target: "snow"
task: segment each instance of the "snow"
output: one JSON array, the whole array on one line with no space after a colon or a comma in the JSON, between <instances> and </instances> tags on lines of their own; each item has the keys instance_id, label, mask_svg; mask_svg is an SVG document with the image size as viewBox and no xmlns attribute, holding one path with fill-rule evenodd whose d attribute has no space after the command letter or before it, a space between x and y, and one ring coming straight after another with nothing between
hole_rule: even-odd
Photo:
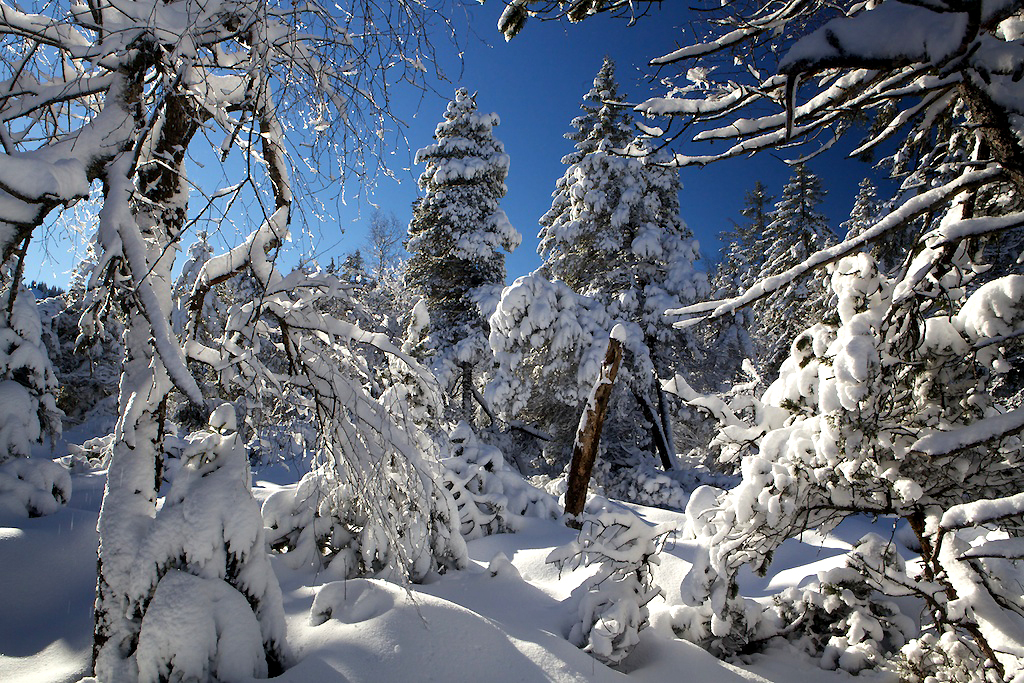
<instances>
[{"instance_id":1,"label":"snow","mask_svg":"<svg viewBox=\"0 0 1024 683\"><path fill-rule=\"evenodd\" d=\"M524 519L518 533L491 535L469 542L470 565L423 585L402 586L375 578L327 582L313 567L289 567L283 555L272 560L283 590L289 642L295 653L294 664L276 682L369 683L389 680L430 681L631 681L657 683L677 678L681 672L705 683L847 681L848 676L824 670L785 645L740 665L726 664L696 646L676 638L669 625L681 582L693 559L694 543L676 540L661 554L661 564L653 566L654 580L666 593L650 602L651 627L640 631L637 647L614 669L599 663L567 640L573 619L570 596L592 573L585 567L560 571L546 560L552 549L575 541L577 533L556 520ZM24 683L72 682L85 674L90 654L92 598L95 578L95 527L104 473L92 472L74 475L75 494L66 509L38 520L0 514L0 586L4 586L5 619L0 620L0 680ZM225 654L213 664L224 680L252 680L246 673L254 665L250 650L224 647L236 632L259 627L241 596L218 579L203 579L174 572L166 576L154 601L168 599L178 613L207 602L217 605L191 629L162 629L158 641L147 638L144 624L139 666L146 672L152 649L174 647L178 657L199 658L208 656L207 639L215 633ZM827 557L846 545L839 538L823 537L789 542L780 549L778 566L768 578L749 576L744 590L755 594L767 585L796 585L817 568L835 566L837 559ZM681 526L687 518L681 513L629 505L650 524ZM260 498L281 487L259 482L255 491Z\"/></svg>"},{"instance_id":2,"label":"snow","mask_svg":"<svg viewBox=\"0 0 1024 683\"><path fill-rule=\"evenodd\" d=\"M781 73L793 73L830 60L834 63L844 58L853 60L858 66L893 61L911 61L941 63L961 47L964 35L968 28L968 13L936 12L929 8L890 0L856 16L835 19L798 41L788 52L778 66Z\"/></svg>"}]
</instances>

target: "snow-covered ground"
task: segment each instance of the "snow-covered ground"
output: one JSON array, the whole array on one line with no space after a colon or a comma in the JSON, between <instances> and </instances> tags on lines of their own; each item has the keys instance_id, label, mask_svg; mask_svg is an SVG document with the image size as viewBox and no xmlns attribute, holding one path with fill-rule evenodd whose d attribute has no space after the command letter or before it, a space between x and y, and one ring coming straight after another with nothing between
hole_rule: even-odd
<instances>
[{"instance_id":1,"label":"snow-covered ground","mask_svg":"<svg viewBox=\"0 0 1024 683\"><path fill-rule=\"evenodd\" d=\"M822 670L791 646L779 644L738 664L723 663L699 648L673 637L667 619L694 551L693 541L673 540L664 552L654 574L665 595L649 604L652 626L641 632L640 644L616 669L608 668L571 644L566 637L574 618L566 599L590 572L587 568L562 572L545 561L551 549L574 540L576 532L553 520L529 520L520 533L494 535L469 542L472 564L463 571L451 572L426 585L405 587L372 578L326 583L309 570L294 570L275 560L275 568L284 591L289 640L298 661L277 680L293 682L468 681L665 681L682 679L712 683L739 681L834 682L851 678L848 674ZM0 516L0 585L3 591L3 617L0 621L0 682L23 683L74 681L86 673L91 647L91 610L96 571L96 522L104 481L102 471L74 475L74 493L67 507L51 516L34 519ZM789 542L780 549L768 577L745 576L744 592L753 596L775 591L837 564L849 541L867 532L868 521L849 523L833 535ZM683 525L684 514L632 505L632 509L650 522ZM257 495L262 497L278 486L257 474ZM261 473L279 482L289 475L278 470ZM858 680L880 681L878 674L862 674Z\"/></svg>"}]
</instances>

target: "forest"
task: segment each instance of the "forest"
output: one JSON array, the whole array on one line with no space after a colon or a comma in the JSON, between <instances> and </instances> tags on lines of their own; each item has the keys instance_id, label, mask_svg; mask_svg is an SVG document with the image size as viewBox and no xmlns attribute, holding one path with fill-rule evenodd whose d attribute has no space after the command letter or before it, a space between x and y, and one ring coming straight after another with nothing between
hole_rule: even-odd
<instances>
[{"instance_id":1,"label":"forest","mask_svg":"<svg viewBox=\"0 0 1024 683\"><path fill-rule=\"evenodd\" d=\"M505 212L510 157L485 94L446 79L435 56L440 42L455 38L455 14L480 9L459 0L339 0L335 3L237 0L0 0L0 681L297 681L752 681L1024 683L1024 3L1007 0L763 0L696 3L675 44L652 44L648 64L602 63L566 122L564 170L536 227L513 226ZM384 207L373 213L366 243L329 262L282 257L294 233L330 224L343 190L391 174L398 83L451 93L430 140L412 140L419 191L407 226ZM718 255L703 254L680 205L681 172L766 155L785 158L788 176L752 181ZM480 0L502 8L493 37L514 42L543 22L609 22L610 31L663 19L661 0ZM64 286L29 280L27 253L67 225L89 236L89 249ZM838 221L821 210L826 185L810 166L839 153L864 160L865 175L848 217ZM541 267L511 278L505 259L535 230ZM620 78L625 66L656 74L657 96L631 100Z\"/></svg>"}]
</instances>

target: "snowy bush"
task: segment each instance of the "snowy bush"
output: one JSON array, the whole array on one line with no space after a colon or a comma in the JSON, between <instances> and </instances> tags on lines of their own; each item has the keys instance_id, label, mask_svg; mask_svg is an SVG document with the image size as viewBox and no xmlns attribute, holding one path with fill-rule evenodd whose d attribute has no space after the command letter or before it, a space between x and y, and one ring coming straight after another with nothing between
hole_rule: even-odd
<instances>
[{"instance_id":1,"label":"snowy bush","mask_svg":"<svg viewBox=\"0 0 1024 683\"><path fill-rule=\"evenodd\" d=\"M530 517L554 519L562 513L555 497L530 485L514 470L505 463L502 452L496 447L481 443L469 425L462 421L450 435L452 452L450 456L442 460L445 486L451 491L459 511L462 535L468 540L495 533L520 530L523 518Z\"/></svg>"},{"instance_id":2,"label":"snowy bush","mask_svg":"<svg viewBox=\"0 0 1024 683\"><path fill-rule=\"evenodd\" d=\"M601 489L606 497L647 506L683 511L686 507L692 492L698 487L708 485L727 487L735 485L735 479L726 475L717 474L700 467L663 471L648 463L642 463L632 468L615 468L603 460L595 463L592 479L595 486Z\"/></svg>"},{"instance_id":3,"label":"snowy bush","mask_svg":"<svg viewBox=\"0 0 1024 683\"><path fill-rule=\"evenodd\" d=\"M913 620L901 613L898 606L890 600L879 599L878 586L866 577L867 567L894 567L899 571L906 571L893 545L875 534L869 534L857 544L846 566L819 573L816 581L806 586L788 589L774 598L774 607L769 610L771 627L763 637L777 634L789 640L818 660L823 669L840 669L852 673L882 665L916 634L917 628Z\"/></svg>"},{"instance_id":4,"label":"snowy bush","mask_svg":"<svg viewBox=\"0 0 1024 683\"><path fill-rule=\"evenodd\" d=\"M55 513L69 501L72 489L70 475L67 469L54 461L41 459L15 458L0 464L0 511L21 516L38 517Z\"/></svg>"},{"instance_id":5,"label":"snowy bush","mask_svg":"<svg viewBox=\"0 0 1024 683\"><path fill-rule=\"evenodd\" d=\"M172 569L161 580L157 586L142 624L136 658L139 669L139 680L146 682L177 680L243 681L267 676L267 660L261 644L260 626L245 596L221 580L204 578Z\"/></svg>"},{"instance_id":6,"label":"snowy bush","mask_svg":"<svg viewBox=\"0 0 1024 683\"><path fill-rule=\"evenodd\" d=\"M293 568L310 567L334 579L376 576L423 581L433 572L464 566L466 550L458 530L452 535L450 526L458 514L454 501L441 483L441 472L421 480L439 499L434 501L435 511L428 516L416 509L417 503L398 487L409 473L385 471L380 473L395 486L386 500L381 501L355 489L352 483L339 478L332 468L321 465L305 475L296 485L275 491L264 502L262 510L267 540L272 550L283 555L283 560ZM436 489L432 476L438 476Z\"/></svg>"},{"instance_id":7,"label":"snowy bush","mask_svg":"<svg viewBox=\"0 0 1024 683\"><path fill-rule=\"evenodd\" d=\"M135 557L130 576L131 594L145 597L128 608L143 614L137 656L140 680L163 680L171 671L182 680L229 680L280 672L288 656L281 594L269 560L258 503L252 498L249 464L239 436L234 411L230 404L223 404L209 416L209 430L193 434L183 458L185 462Z\"/></svg>"},{"instance_id":8,"label":"snowy bush","mask_svg":"<svg viewBox=\"0 0 1024 683\"><path fill-rule=\"evenodd\" d=\"M1020 440L1008 426L1017 418L994 405L988 392L990 373L1001 371L999 339L1024 322L1024 308L1019 305L1024 276L1008 276L994 280L967 296L964 276L973 270L961 249L946 277L927 281L942 297L915 298L899 292L865 253L843 259L831 272L839 319L817 324L796 338L779 376L750 412L760 423L744 423L728 405L708 402L724 423L720 440L753 440L759 450L742 458L742 483L719 499L716 510L699 531L703 554L684 592L684 599L701 610L703 625L685 628L690 637L717 651L730 652L744 647L762 631L766 614L736 593L736 574L744 564L764 572L775 549L786 539L810 527L826 531L852 513L905 517L922 547L922 563L905 569L892 552L876 554L877 561L851 564L867 584L888 595L910 593L923 601L932 622L924 625L942 644L944 632L956 631L972 650L980 649L993 667L1006 673L1020 671L1024 645L1024 607L1013 583L1023 578L1015 560L1023 555L1012 548L1018 531L1024 500L1020 495ZM936 301L956 304L958 314L932 304ZM865 654L860 662L878 660Z\"/></svg>"},{"instance_id":9,"label":"snowy bush","mask_svg":"<svg viewBox=\"0 0 1024 683\"><path fill-rule=\"evenodd\" d=\"M657 556L667 537L674 529L666 525L651 527L630 512L623 509L594 509L593 504L590 510L584 513L578 538L571 543L553 550L546 559L561 569L597 565L597 571L575 590L569 600L576 611L577 619L569 634L569 640L605 664L614 665L622 661L639 642L639 631L648 625L647 603L663 592L653 581L652 566L659 563Z\"/></svg>"}]
</instances>

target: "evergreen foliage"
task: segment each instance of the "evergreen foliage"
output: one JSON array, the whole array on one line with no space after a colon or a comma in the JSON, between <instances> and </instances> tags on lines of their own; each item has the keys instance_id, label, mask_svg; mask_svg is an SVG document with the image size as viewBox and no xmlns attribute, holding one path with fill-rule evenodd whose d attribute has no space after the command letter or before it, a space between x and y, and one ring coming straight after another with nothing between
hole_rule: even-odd
<instances>
[{"instance_id":1,"label":"evergreen foliage","mask_svg":"<svg viewBox=\"0 0 1024 683\"><path fill-rule=\"evenodd\" d=\"M825 195L820 179L803 164L795 164L793 174L772 211L763 237L757 245L763 247L763 261L751 283L782 274L814 253L839 241L829 226L827 217L818 210ZM774 295L760 301L752 307L754 320L752 334L757 352L757 361L763 377L774 377L797 334L813 321L822 318L827 308L827 284L819 274L794 281Z\"/></svg>"},{"instance_id":2,"label":"evergreen foliage","mask_svg":"<svg viewBox=\"0 0 1024 683\"><path fill-rule=\"evenodd\" d=\"M671 467L675 454L673 421L679 417L679 405L669 406L658 379L668 379L704 358L693 335L673 333L662 316L666 310L698 299L708 294L707 276L695 269L699 248L679 215L679 178L676 170L623 155L627 147L647 153L643 141L632 142L632 120L622 107L609 102L623 97L614 78L614 63L606 57L590 91L583 97L583 114L573 120L574 131L566 136L576 142L575 151L562 159L568 167L555 186L551 208L541 219L539 251L544 261L540 272L549 279L563 282L578 294L594 299L604 310L610 324L623 320L636 324L640 331L636 346L644 348L626 362L606 429L619 461L628 462L635 452L659 452L664 467Z\"/></svg>"},{"instance_id":3,"label":"evergreen foliage","mask_svg":"<svg viewBox=\"0 0 1024 683\"><path fill-rule=\"evenodd\" d=\"M406 269L406 283L424 297L430 320L430 340L434 355L432 362L444 387L451 389L460 381L461 415L471 420L473 411L472 394L480 366L489 356L486 318L479 310L479 302L505 283L504 256L500 250L511 252L522 240L498 204L506 192L505 181L510 162L502 144L493 136L493 128L500 123L497 115L478 112L475 95L459 87L435 131L435 143L417 151L416 161L426 166L418 181L424 196L415 202L406 247L411 254Z\"/></svg>"}]
</instances>

